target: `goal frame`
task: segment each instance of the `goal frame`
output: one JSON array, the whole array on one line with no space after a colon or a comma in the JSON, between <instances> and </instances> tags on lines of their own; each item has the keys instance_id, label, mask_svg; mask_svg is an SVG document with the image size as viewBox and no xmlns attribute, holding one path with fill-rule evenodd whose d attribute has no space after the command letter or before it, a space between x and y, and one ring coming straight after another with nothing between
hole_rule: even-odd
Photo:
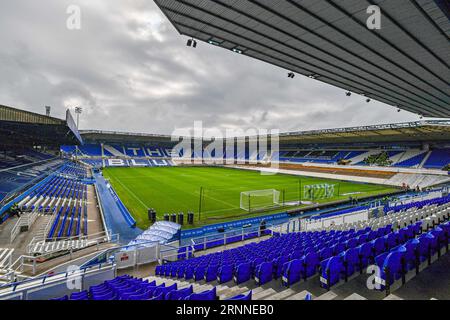
<instances>
[{"instance_id":1,"label":"goal frame","mask_svg":"<svg viewBox=\"0 0 450 320\"><path fill-rule=\"evenodd\" d=\"M248 212L257 211L261 211L280 206L280 199L281 191L274 189L266 189L262 190L258 190L244 191L240 193L240 209ZM271 204L269 205L260 206L256 205L256 206L252 205L252 197L268 197L270 196L272 197Z\"/></svg>"},{"instance_id":2,"label":"goal frame","mask_svg":"<svg viewBox=\"0 0 450 320\"><path fill-rule=\"evenodd\" d=\"M303 189L303 199L306 200L310 200L315 201L313 200L329 199L333 197L334 198L336 185L334 184L322 183L324 184L305 185ZM319 195L317 197L317 191L319 191Z\"/></svg>"}]
</instances>

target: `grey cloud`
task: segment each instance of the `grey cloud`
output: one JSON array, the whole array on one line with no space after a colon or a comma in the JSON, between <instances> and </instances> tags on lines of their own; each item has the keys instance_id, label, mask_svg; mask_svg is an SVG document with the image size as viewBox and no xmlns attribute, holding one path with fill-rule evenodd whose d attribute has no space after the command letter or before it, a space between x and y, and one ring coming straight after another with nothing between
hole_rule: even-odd
<instances>
[{"instance_id":1,"label":"grey cloud","mask_svg":"<svg viewBox=\"0 0 450 320\"><path fill-rule=\"evenodd\" d=\"M354 95L348 99L340 89L300 76L292 80L287 79L285 70L202 43L195 50L185 46L185 39L178 34L152 1L144 0L123 1L119 0L42 0L38 1L17 0L0 2L0 37L2 44L0 55L0 103L38 112L44 112L44 105L52 105L54 115L62 117L67 106L82 105L85 111L81 118L81 128L154 133L170 133L176 128L192 128L194 120L202 120L205 127L229 128L240 127L244 129L256 126L284 131L362 125L417 120L418 116L405 112L397 113L395 108L377 102L365 103L364 98ZM70 32L65 26L67 16L65 11L69 4L80 5L82 12L82 30Z\"/></svg>"}]
</instances>

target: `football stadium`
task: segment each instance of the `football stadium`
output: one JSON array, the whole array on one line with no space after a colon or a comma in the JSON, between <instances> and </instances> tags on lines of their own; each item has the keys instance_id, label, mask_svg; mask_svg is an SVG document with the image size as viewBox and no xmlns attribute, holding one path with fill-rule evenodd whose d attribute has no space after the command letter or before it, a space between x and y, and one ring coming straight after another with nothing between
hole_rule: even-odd
<instances>
[{"instance_id":1,"label":"football stadium","mask_svg":"<svg viewBox=\"0 0 450 320\"><path fill-rule=\"evenodd\" d=\"M246 300L450 300L450 68L450 4L445 0L371 1L279 0L269 1L155 0L152 4L176 41L183 42L183 55L236 55L245 63L273 67L287 73L280 82L302 77L342 92L346 99L362 97L358 110L364 114L381 102L398 114L409 113L417 119L412 121L350 126L289 130L266 130L219 136L197 131L167 134L181 115L172 110L173 123L162 123L168 130L123 131L105 120L95 128L81 129L78 120L85 121L82 106L73 109L66 105L47 107L38 112L19 100L16 105L0 105L0 300L185 300L221 300L235 303ZM115 113L124 124L130 113L124 107ZM253 91L243 78L238 85L245 91ZM170 59L156 53L156 65ZM231 75L236 71L224 61L222 67ZM214 118L215 111L207 108L201 111ZM204 47L214 47L214 51L202 51ZM237 118L242 109L234 109ZM376 25L379 12L381 27ZM51 111L64 110L54 116ZM242 122L232 124L239 129Z\"/></svg>"}]
</instances>

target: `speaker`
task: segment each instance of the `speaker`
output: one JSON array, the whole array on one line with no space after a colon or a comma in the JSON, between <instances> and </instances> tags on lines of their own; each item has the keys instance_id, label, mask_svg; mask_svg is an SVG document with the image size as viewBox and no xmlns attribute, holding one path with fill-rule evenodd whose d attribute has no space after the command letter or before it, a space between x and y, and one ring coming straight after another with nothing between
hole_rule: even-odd
<instances>
[{"instance_id":1,"label":"speaker","mask_svg":"<svg viewBox=\"0 0 450 320\"><path fill-rule=\"evenodd\" d=\"M178 214L178 224L183 225L184 223L184 213L182 212Z\"/></svg>"},{"instance_id":2,"label":"speaker","mask_svg":"<svg viewBox=\"0 0 450 320\"><path fill-rule=\"evenodd\" d=\"M148 212L148 216L149 220L151 223L155 223L156 221L156 211L153 209L149 209Z\"/></svg>"},{"instance_id":3,"label":"speaker","mask_svg":"<svg viewBox=\"0 0 450 320\"><path fill-rule=\"evenodd\" d=\"M188 214L187 218L188 224L192 225L194 222L194 213L192 212L188 212Z\"/></svg>"}]
</instances>

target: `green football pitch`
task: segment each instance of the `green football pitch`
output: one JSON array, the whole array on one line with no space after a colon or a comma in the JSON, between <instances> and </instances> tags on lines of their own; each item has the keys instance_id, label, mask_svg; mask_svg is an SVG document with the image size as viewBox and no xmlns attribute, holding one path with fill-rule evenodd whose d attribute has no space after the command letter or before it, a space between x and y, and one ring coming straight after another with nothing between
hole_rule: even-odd
<instances>
[{"instance_id":1,"label":"green football pitch","mask_svg":"<svg viewBox=\"0 0 450 320\"><path fill-rule=\"evenodd\" d=\"M299 201L311 201L305 191L305 186L320 184L334 185L334 195L330 198L324 199L319 196L313 202L321 203L347 199L351 197L361 198L395 191L395 189L380 185L354 183L345 181L331 180L282 174L270 175L263 175L257 171L243 170L215 167L163 167L159 168L107 168L103 169L104 178L108 179L125 205L136 220L138 227L145 229L150 226L147 213L148 208L155 208L159 220L166 213L173 213L184 212L186 221L186 214L189 210L195 213L194 225L184 227L197 227L203 225L245 218L282 211L280 207L267 209L263 211L254 212L241 209L241 192L272 189L276 190L279 194L279 205L289 209L301 207Z\"/></svg>"}]
</instances>

